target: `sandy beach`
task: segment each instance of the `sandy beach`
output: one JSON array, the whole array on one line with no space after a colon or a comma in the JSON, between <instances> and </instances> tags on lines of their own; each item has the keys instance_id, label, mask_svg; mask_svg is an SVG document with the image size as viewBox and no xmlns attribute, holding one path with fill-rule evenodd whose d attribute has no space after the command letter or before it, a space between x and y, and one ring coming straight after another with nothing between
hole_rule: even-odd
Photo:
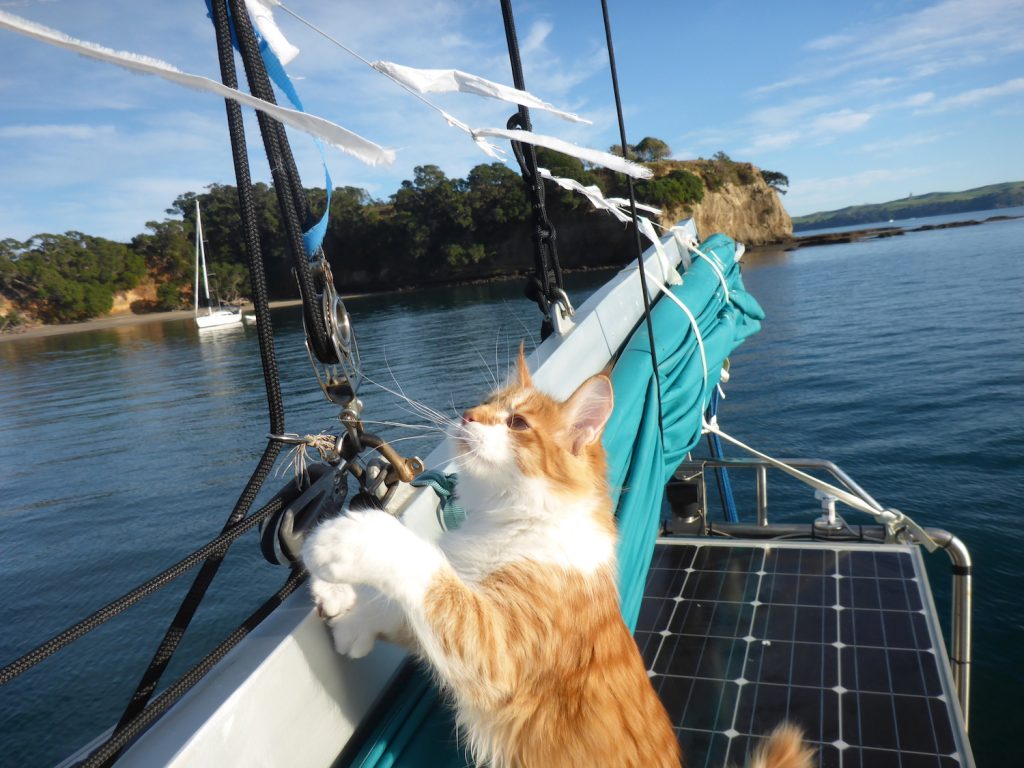
<instances>
[{"instance_id":1,"label":"sandy beach","mask_svg":"<svg viewBox=\"0 0 1024 768\"><path fill-rule=\"evenodd\" d=\"M129 312L75 323L44 325L21 328L5 333L0 333L0 344L21 339L37 338L120 327L169 320L191 318L194 313L192 309L136 314ZM271 309L282 307L296 306L301 304L301 300L284 300L270 302ZM242 310L243 314L252 313L252 304L243 306Z\"/></svg>"}]
</instances>

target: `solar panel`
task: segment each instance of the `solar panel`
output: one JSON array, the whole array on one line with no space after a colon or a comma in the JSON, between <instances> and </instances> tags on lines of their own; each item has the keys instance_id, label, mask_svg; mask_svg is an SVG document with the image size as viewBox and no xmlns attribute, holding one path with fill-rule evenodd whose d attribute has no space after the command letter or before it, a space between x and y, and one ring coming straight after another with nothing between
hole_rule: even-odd
<instances>
[{"instance_id":1,"label":"solar panel","mask_svg":"<svg viewBox=\"0 0 1024 768\"><path fill-rule=\"evenodd\" d=\"M801 725L823 768L969 768L973 764L918 548L909 546L721 540L662 539L655 549L635 636L654 684L675 726L688 767L740 765L761 737L784 719Z\"/></svg>"}]
</instances>

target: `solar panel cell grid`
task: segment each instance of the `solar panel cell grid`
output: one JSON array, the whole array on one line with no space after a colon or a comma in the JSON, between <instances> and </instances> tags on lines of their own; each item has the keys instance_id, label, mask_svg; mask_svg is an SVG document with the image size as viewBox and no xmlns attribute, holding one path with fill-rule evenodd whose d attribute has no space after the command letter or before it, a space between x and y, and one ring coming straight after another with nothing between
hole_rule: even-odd
<instances>
[{"instance_id":1,"label":"solar panel cell grid","mask_svg":"<svg viewBox=\"0 0 1024 768\"><path fill-rule=\"evenodd\" d=\"M941 648L931 635L914 563L909 552L833 547L791 547L754 542L723 545L659 544L656 549L635 636L654 684L676 727L689 766L740 764L762 736L784 719L799 723L819 751L819 764L824 767L886 766L943 768L970 764L957 752L956 723L937 651Z\"/></svg>"}]
</instances>

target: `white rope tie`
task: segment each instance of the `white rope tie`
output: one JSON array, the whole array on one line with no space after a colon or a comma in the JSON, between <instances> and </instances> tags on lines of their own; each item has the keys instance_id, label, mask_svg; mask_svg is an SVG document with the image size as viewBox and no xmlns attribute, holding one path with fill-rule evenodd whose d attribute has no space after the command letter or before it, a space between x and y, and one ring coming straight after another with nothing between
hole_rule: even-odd
<instances>
[{"instance_id":1,"label":"white rope tie","mask_svg":"<svg viewBox=\"0 0 1024 768\"><path fill-rule=\"evenodd\" d=\"M699 257L704 259L712 268L716 274L722 286L726 303L730 303L730 294L726 278L718 262L717 253L716 255L712 249L711 253L714 258L710 257L701 250L698 245L692 238L688 238L684 243L685 247Z\"/></svg>"},{"instance_id":2,"label":"white rope tie","mask_svg":"<svg viewBox=\"0 0 1024 768\"><path fill-rule=\"evenodd\" d=\"M686 305L650 272L645 269L644 271L649 279L658 289L684 311L694 332L698 345L703 371L703 383L701 397L701 403L703 404L708 387L709 371L703 338L695 317Z\"/></svg>"},{"instance_id":3,"label":"white rope tie","mask_svg":"<svg viewBox=\"0 0 1024 768\"><path fill-rule=\"evenodd\" d=\"M286 459L277 472L278 476L284 473L286 467L291 466L297 485L302 487L307 478L308 451L314 448L324 462L337 454L338 439L335 435L324 433L315 435L309 434L302 436L295 433L288 433L281 435L269 435L270 438L293 446L286 455Z\"/></svg>"},{"instance_id":4,"label":"white rope tie","mask_svg":"<svg viewBox=\"0 0 1024 768\"><path fill-rule=\"evenodd\" d=\"M678 273L672 266L662 243L656 232L652 223L648 218L641 216L637 216L637 224L642 234L653 243L655 250L665 283L669 285L678 285L682 284L682 279Z\"/></svg>"},{"instance_id":5,"label":"white rope tie","mask_svg":"<svg viewBox=\"0 0 1024 768\"><path fill-rule=\"evenodd\" d=\"M669 230L677 244L681 259L681 267L685 273L690 267L692 263L692 258L690 255L690 238L686 230L676 226L672 226Z\"/></svg>"}]
</instances>

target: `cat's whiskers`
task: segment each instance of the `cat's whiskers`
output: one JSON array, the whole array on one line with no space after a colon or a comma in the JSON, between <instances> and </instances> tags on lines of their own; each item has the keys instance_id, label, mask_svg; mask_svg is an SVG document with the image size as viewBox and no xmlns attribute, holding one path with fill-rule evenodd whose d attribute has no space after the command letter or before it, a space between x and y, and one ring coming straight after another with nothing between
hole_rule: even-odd
<instances>
[{"instance_id":1,"label":"cat's whiskers","mask_svg":"<svg viewBox=\"0 0 1024 768\"><path fill-rule=\"evenodd\" d=\"M473 349L482 362L490 380L484 379L484 383L489 387L497 390L499 387L494 370L493 372L480 350L474 345Z\"/></svg>"},{"instance_id":2,"label":"cat's whiskers","mask_svg":"<svg viewBox=\"0 0 1024 768\"><path fill-rule=\"evenodd\" d=\"M413 410L414 414L440 425L451 425L456 423L456 422L435 409L411 398L401 390L401 385L396 383L399 387L400 392L393 389L376 381L368 376L364 373L363 378L367 381L408 404Z\"/></svg>"},{"instance_id":3,"label":"cat's whiskers","mask_svg":"<svg viewBox=\"0 0 1024 768\"><path fill-rule=\"evenodd\" d=\"M425 431L444 433L446 431L439 426L416 424L409 424L395 421L379 420L360 418L360 421L365 424L369 424L387 426Z\"/></svg>"},{"instance_id":4,"label":"cat's whiskers","mask_svg":"<svg viewBox=\"0 0 1024 768\"><path fill-rule=\"evenodd\" d=\"M364 377L373 384L404 400L410 405L420 411L420 415L436 423L447 421L447 417L439 411L409 397L395 375L391 365L387 357L386 347L383 352L384 361L390 375L398 390L397 392L365 376Z\"/></svg>"}]
</instances>

